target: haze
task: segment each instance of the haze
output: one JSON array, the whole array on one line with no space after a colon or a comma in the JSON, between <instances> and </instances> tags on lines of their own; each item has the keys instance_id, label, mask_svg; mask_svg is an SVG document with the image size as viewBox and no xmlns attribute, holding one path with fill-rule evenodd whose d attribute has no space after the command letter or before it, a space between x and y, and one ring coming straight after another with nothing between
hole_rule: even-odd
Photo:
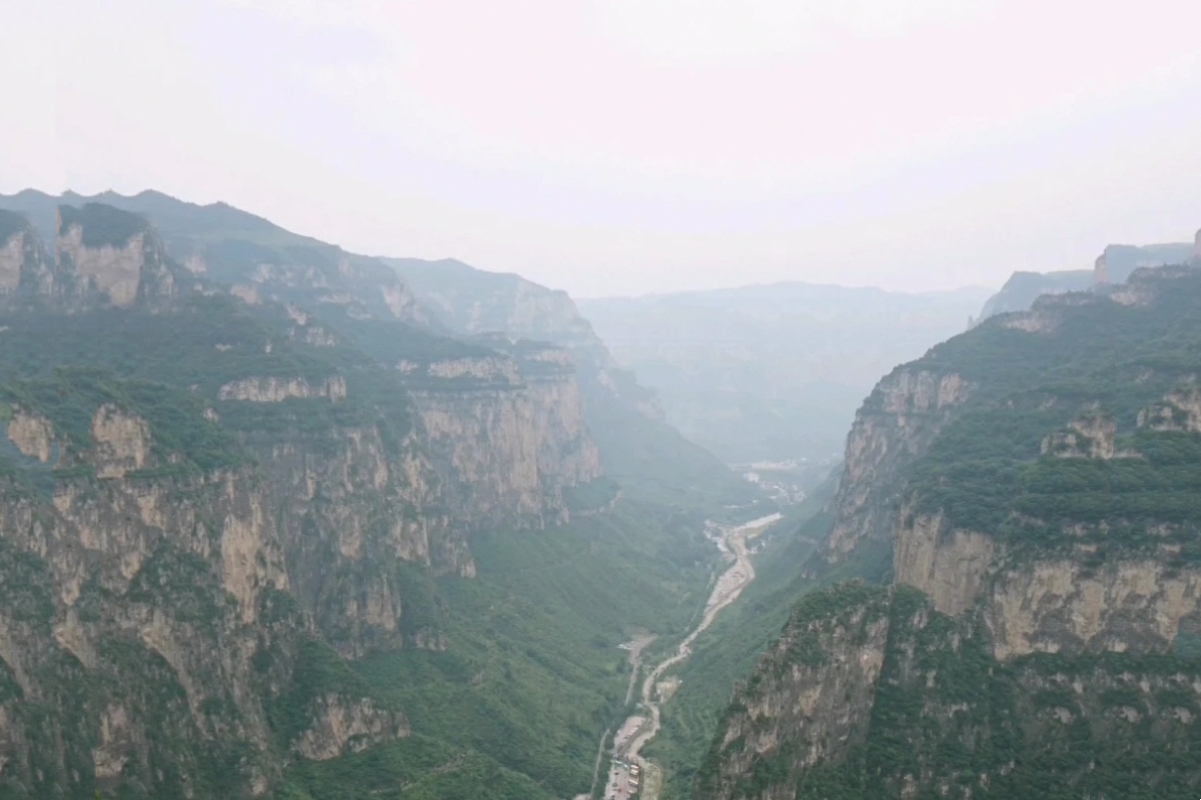
<instances>
[{"instance_id":1,"label":"haze","mask_svg":"<svg viewBox=\"0 0 1201 800\"><path fill-rule=\"evenodd\" d=\"M484 2L149 2L145 1L15 3L0 34L0 193L32 186L49 192L158 189L194 202L225 201L355 251L432 258L454 256L486 269L510 271L580 296L672 291L792 279L913 290L1000 284L1013 270L1086 268L1108 242L1187 241L1201 218L1201 66L1196 58L1201 6L1180 0L1134 2L925 0L678 2L659 0Z\"/></svg>"}]
</instances>

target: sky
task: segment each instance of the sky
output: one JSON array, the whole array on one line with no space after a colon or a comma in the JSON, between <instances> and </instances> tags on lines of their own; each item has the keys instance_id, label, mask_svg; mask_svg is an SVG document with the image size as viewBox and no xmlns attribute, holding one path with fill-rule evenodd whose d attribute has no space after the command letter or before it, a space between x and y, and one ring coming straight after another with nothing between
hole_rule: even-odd
<instances>
[{"instance_id":1,"label":"sky","mask_svg":"<svg viewBox=\"0 0 1201 800\"><path fill-rule=\"evenodd\" d=\"M696 289L795 280L917 291L1002 283L1013 270L1087 269L1106 244L1189 241L1201 223L1201 5L1187 0L508 0L41 0L6 8L0 43L0 191L135 192L150 187L196 203L224 201L358 253L432 258L455 257L484 269L513 272L582 297Z\"/></svg>"}]
</instances>

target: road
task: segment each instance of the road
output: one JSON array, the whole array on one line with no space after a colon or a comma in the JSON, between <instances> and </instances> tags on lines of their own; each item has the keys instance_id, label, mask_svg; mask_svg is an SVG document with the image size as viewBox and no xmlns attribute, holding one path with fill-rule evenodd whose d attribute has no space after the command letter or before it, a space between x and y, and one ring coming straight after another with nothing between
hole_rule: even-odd
<instances>
[{"instance_id":1,"label":"road","mask_svg":"<svg viewBox=\"0 0 1201 800\"><path fill-rule=\"evenodd\" d=\"M629 765L638 765L641 779L642 800L657 800L662 783L662 774L658 766L641 756L641 751L660 731L660 707L663 701L657 690L657 685L667 670L681 663L691 655L694 642L711 624L721 611L735 601L756 575L748 553L748 540L759 535L782 516L774 513L733 528L717 528L718 533L710 537L723 552L735 562L719 577L711 593L699 623L678 646L676 652L659 663L643 680L638 711L627 720L622 730L637 730L628 740L620 736L615 741L615 753L604 795L605 800L625 800L631 796L629 784Z\"/></svg>"}]
</instances>

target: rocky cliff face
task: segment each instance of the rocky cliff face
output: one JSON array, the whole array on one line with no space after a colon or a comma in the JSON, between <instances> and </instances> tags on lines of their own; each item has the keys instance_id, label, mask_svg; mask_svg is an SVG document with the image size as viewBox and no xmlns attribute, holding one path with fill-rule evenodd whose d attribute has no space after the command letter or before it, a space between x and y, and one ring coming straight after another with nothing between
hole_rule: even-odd
<instances>
[{"instance_id":1,"label":"rocky cliff face","mask_svg":"<svg viewBox=\"0 0 1201 800\"><path fill-rule=\"evenodd\" d=\"M52 270L29 223L0 215L0 345L0 563L0 793L18 796L124 796L217 798L267 795L289 761L335 759L409 734L403 711L371 693L343 661L396 648L447 649L447 635L425 589L431 575L475 576L469 538L474 531L567 522L565 491L601 476L571 361L561 348L525 342L461 342L398 323L421 314L395 273L375 281L371 266L343 253L334 266L269 263L245 280L246 292L214 279L234 268L195 252L182 268L145 219L105 207L60 210Z\"/></svg>"},{"instance_id":2,"label":"rocky cliff face","mask_svg":"<svg viewBox=\"0 0 1201 800\"><path fill-rule=\"evenodd\" d=\"M453 260L429 262L412 259L385 259L413 288L425 306L451 330L465 335L500 334L511 339L552 342L567 351L578 370L581 384L625 404L651 419L661 421L665 418L657 396L637 383L632 375L619 367L606 347L566 292L549 289L515 275L486 272Z\"/></svg>"},{"instance_id":3,"label":"rocky cliff face","mask_svg":"<svg viewBox=\"0 0 1201 800\"><path fill-rule=\"evenodd\" d=\"M33 491L11 476L0 481L0 541L5 599L0 616L0 670L8 684L0 704L0 758L5 786L37 796L80 796L98 788L135 785L190 797L214 776L201 749L180 747L181 741L209 742L221 748L244 747L242 756L227 765L239 783L264 791L273 771L266 707L273 690L255 664L268 665L262 635L294 640L304 630L301 619L273 619L272 599L289 588L283 549L263 492L244 469L233 468L200 475L151 477L148 470L156 465L145 421L102 405L92 417L92 449L64 455L78 477L59 478L50 497ZM34 459L49 460L48 440L63 441L47 420L20 410L9 423L9 439Z\"/></svg>"},{"instance_id":4,"label":"rocky cliff face","mask_svg":"<svg viewBox=\"0 0 1201 800\"><path fill-rule=\"evenodd\" d=\"M434 361L424 365L402 364L420 419L421 430L456 523L471 530L484 527L562 524L570 518L562 490L595 480L601 473L597 451L584 422L582 400L572 364L562 349L526 344L521 359L501 356Z\"/></svg>"},{"instance_id":5,"label":"rocky cliff face","mask_svg":"<svg viewBox=\"0 0 1201 800\"><path fill-rule=\"evenodd\" d=\"M146 304L162 304L176 295L175 275L161 241L145 220L100 204L86 204L80 209L63 205L59 210L55 245L56 265L55 284L59 295L86 298L95 294L117 308L128 309L140 301Z\"/></svg>"},{"instance_id":6,"label":"rocky cliff face","mask_svg":"<svg viewBox=\"0 0 1201 800\"><path fill-rule=\"evenodd\" d=\"M15 301L25 301L49 295L53 284L53 269L46 256L43 244L32 225L22 217L11 212L0 211L0 304L11 307Z\"/></svg>"},{"instance_id":7,"label":"rocky cliff face","mask_svg":"<svg viewBox=\"0 0 1201 800\"><path fill-rule=\"evenodd\" d=\"M836 521L827 543L827 560L835 563L866 542L890 539L895 527L899 504L900 483L906 467L929 446L954 409L965 401L971 390L970 384L957 373L943 374L919 368L901 367L882 381L858 413L847 442L843 474L833 506Z\"/></svg>"},{"instance_id":8,"label":"rocky cliff face","mask_svg":"<svg viewBox=\"0 0 1201 800\"><path fill-rule=\"evenodd\" d=\"M793 786L800 772L823 762L844 760L848 752L863 744L873 703L875 686L883 665L889 624L886 592L848 584L830 597L814 597L795 608L782 636L767 653L748 682L738 687L711 751L699 775L695 797L713 800L750 796L771 800L790 800L796 796ZM839 616L824 613L830 604L839 606Z\"/></svg>"},{"instance_id":9,"label":"rocky cliff face","mask_svg":"<svg viewBox=\"0 0 1201 800\"><path fill-rule=\"evenodd\" d=\"M408 734L403 715L360 695L312 686L311 667L300 687L294 677L318 633L348 657L371 649L413 645L438 633L408 626L395 564L406 561L471 574L470 555L438 514L428 469L411 440L390 451L376 429L337 430L326 436L250 440L259 461L205 471L188 466L188 454L164 450L147 420L108 401L94 408L84 447L39 411L17 406L6 413L8 442L24 461L0 479L0 579L6 591L0 610L0 684L0 755L7 787L40 796L88 794L91 786L121 792L137 785L154 796L264 795L278 774L284 744L305 758L327 759ZM56 480L48 494L27 479L53 467Z\"/></svg>"},{"instance_id":10,"label":"rocky cliff face","mask_svg":"<svg viewBox=\"0 0 1201 800\"><path fill-rule=\"evenodd\" d=\"M830 550L855 555L874 540L892 544L894 585L886 589L844 588L802 600L806 623L790 625L731 705L695 796L740 798L917 797L1148 797L1188 793L1201 783L1198 756L1201 673L1201 566L1196 545L1201 444L1195 423L1197 362L1191 343L1201 329L1201 272L1180 268L1136 271L1128 285L1087 297L1042 301L1026 316L999 316L883 380L851 435ZM882 666L827 707L812 701L816 685L847 683L841 666L855 661ZM885 604L883 638L854 628L872 602Z\"/></svg>"},{"instance_id":11,"label":"rocky cliff face","mask_svg":"<svg viewBox=\"0 0 1201 800\"><path fill-rule=\"evenodd\" d=\"M151 190L127 197L110 191L89 198L69 192L57 197L30 190L11 197L0 197L0 206L27 216L39 230L51 234L58 230L56 215L60 205L81 208L89 204L100 205L142 218L152 225L167 255L179 265L182 281L203 280L220 286L222 290L253 303L290 303L329 318L372 319L428 325L428 314L416 301L406 285L377 259L346 252L340 248L290 232L262 218L219 202L203 206L185 202ZM93 263L108 263L108 267L98 267L112 280L118 280L117 261L132 271L129 259L114 259L115 254L94 254ZM124 241L109 243L115 252L121 250ZM52 235L46 244L53 249L55 243Z\"/></svg>"},{"instance_id":12,"label":"rocky cliff face","mask_svg":"<svg viewBox=\"0 0 1201 800\"><path fill-rule=\"evenodd\" d=\"M1187 262L1195 245L1184 243L1169 243L1143 246L1121 245L1109 245L1101 255L1095 259L1092 268L1044 273L1016 271L1001 289L986 301L977 319L981 321L995 315L1029 310L1040 296L1071 292L1086 292L1097 286L1124 283L1138 268L1153 267Z\"/></svg>"}]
</instances>

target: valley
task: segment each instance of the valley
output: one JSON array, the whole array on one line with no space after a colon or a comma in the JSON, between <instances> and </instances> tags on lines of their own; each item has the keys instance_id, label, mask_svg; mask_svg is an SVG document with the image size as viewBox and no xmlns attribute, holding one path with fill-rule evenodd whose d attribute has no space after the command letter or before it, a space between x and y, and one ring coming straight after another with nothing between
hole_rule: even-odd
<instances>
[{"instance_id":1,"label":"valley","mask_svg":"<svg viewBox=\"0 0 1201 800\"><path fill-rule=\"evenodd\" d=\"M603 792L604 800L620 800L631 795L639 780L631 779L630 766L635 763L641 773L640 797L644 800L658 800L663 781L662 768L641 755L643 748L657 736L661 727L661 706L670 699L674 686L665 685L662 680L667 671L685 661L691 655L694 641L710 627L720 612L737 600L743 591L755 578L755 571L748 550L750 541L783 518L778 512L732 527L721 526L710 522L706 522L706 535L732 563L718 576L697 624L678 645L674 653L660 661L643 679L637 713L624 722L614 740L613 764Z\"/></svg>"},{"instance_id":2,"label":"valley","mask_svg":"<svg viewBox=\"0 0 1201 800\"><path fill-rule=\"evenodd\" d=\"M777 403L742 433L718 430L727 393L697 411L692 425L748 442L718 457L679 431L679 383L662 403L646 361L627 370L566 293L455 261L370 258L296 234L228 206L194 206L159 194L56 197L28 192L0 201L0 582L0 793L4 796L312 800L629 800L806 800L878 797L1146 797L1201 786L1195 758L1201 739L1201 548L1201 388L1201 261L1147 268L993 315L881 374L845 428L832 423L874 361L849 365L838 408L807 422ZM894 342L912 349L966 300L819 291L815 296L868 298L866 310L906 306L922 321ZM841 457L823 459L775 436L781 424L845 438ZM720 384L747 364L720 375L702 370L688 380Z\"/></svg>"}]
</instances>

